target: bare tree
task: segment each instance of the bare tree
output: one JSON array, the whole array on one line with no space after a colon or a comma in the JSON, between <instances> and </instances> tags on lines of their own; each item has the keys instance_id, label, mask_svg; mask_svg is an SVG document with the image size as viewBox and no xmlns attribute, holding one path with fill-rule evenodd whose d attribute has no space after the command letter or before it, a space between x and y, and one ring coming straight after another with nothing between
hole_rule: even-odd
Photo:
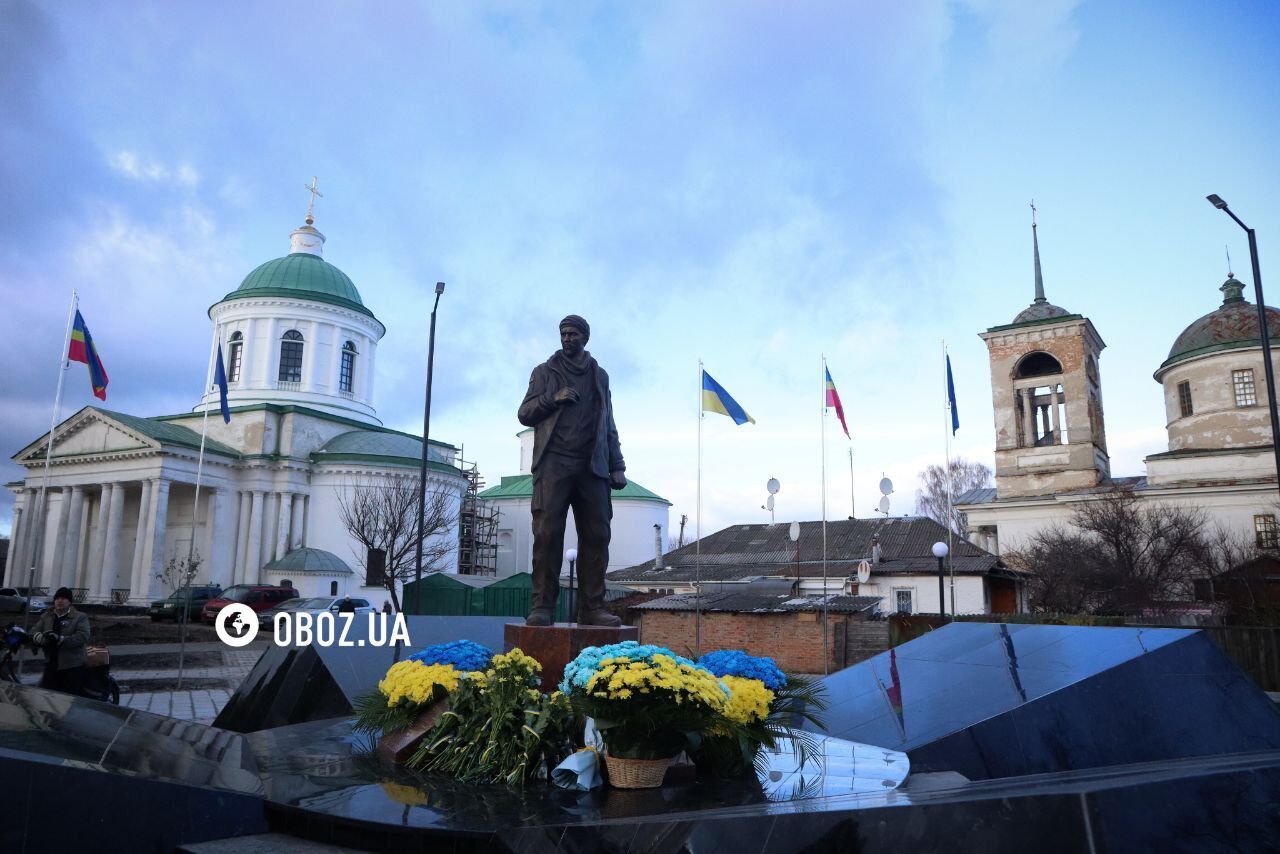
<instances>
[{"instance_id":1,"label":"bare tree","mask_svg":"<svg viewBox=\"0 0 1280 854\"><path fill-rule=\"evenodd\" d=\"M415 563L418 534L419 479L415 475L378 481L358 483L348 491L338 488L337 493L340 521L348 533L363 548L354 556L365 573L367 586L380 585L388 591L396 612L402 610L396 587L415 578L418 568ZM427 488L421 540L423 574L440 569L458 549L457 517L452 494L442 489ZM382 573L370 565L378 552L382 555Z\"/></svg>"},{"instance_id":2,"label":"bare tree","mask_svg":"<svg viewBox=\"0 0 1280 854\"><path fill-rule=\"evenodd\" d=\"M170 559L161 572L155 573L155 578L161 582L165 590L172 593L189 585L198 573L202 560L198 552L193 552L190 560L180 559L176 557Z\"/></svg>"},{"instance_id":3,"label":"bare tree","mask_svg":"<svg viewBox=\"0 0 1280 854\"><path fill-rule=\"evenodd\" d=\"M948 471L952 496L957 497L969 489L993 486L991 469L982 463L961 458L951 459L947 472L942 465L929 465L918 477L920 485L916 492L915 511L944 525L948 525ZM955 533L963 537L967 531L967 520L964 514L952 508L950 526Z\"/></svg>"},{"instance_id":4,"label":"bare tree","mask_svg":"<svg viewBox=\"0 0 1280 854\"><path fill-rule=\"evenodd\" d=\"M1005 556L1007 560L1034 573L1028 585L1032 608L1051 611L1126 614L1157 608L1166 602L1192 599L1195 581L1210 575L1216 560L1232 560L1222 542L1216 542L1204 510L1143 500L1128 489L1117 489L1079 503L1072 513L1072 529L1054 528L1041 532L1022 550Z\"/></svg>"}]
</instances>

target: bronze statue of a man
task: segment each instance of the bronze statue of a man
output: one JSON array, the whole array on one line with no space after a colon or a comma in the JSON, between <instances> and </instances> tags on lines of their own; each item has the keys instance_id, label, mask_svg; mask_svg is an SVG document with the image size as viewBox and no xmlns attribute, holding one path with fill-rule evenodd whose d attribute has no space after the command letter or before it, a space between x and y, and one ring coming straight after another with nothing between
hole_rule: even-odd
<instances>
[{"instance_id":1,"label":"bronze statue of a man","mask_svg":"<svg viewBox=\"0 0 1280 854\"><path fill-rule=\"evenodd\" d=\"M561 349L533 370L526 395L518 411L519 422L535 430L531 469L533 476L532 518L533 528L532 609L525 623L531 626L552 625L558 594L567 511L573 509L578 539L578 623L617 627L622 621L604 609L605 583L612 512L610 488L620 490L626 486L625 468L612 411L608 375L584 348L591 332L586 320L571 314L560 322Z\"/></svg>"}]
</instances>

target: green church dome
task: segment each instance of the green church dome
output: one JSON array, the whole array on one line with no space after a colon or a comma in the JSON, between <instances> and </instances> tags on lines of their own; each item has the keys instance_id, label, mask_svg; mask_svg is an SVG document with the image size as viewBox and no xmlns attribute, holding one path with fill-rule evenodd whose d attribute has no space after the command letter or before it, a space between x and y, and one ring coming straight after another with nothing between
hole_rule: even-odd
<instances>
[{"instance_id":1,"label":"green church dome","mask_svg":"<svg viewBox=\"0 0 1280 854\"><path fill-rule=\"evenodd\" d=\"M1261 347L1261 336L1256 306L1243 298L1243 284L1230 276L1220 289L1224 295L1224 302L1218 309L1199 318L1183 330L1172 346L1168 357L1160 367L1161 371L1175 363L1212 352L1248 347ZM1280 343L1280 311L1266 307L1269 336L1274 345Z\"/></svg>"},{"instance_id":2,"label":"green church dome","mask_svg":"<svg viewBox=\"0 0 1280 854\"><path fill-rule=\"evenodd\" d=\"M365 307L352 280L338 268L317 255L306 252L295 252L283 257L266 262L251 272L236 290L226 295L223 300L230 300L266 296L278 296L312 300L341 306L373 317L372 311Z\"/></svg>"}]
</instances>

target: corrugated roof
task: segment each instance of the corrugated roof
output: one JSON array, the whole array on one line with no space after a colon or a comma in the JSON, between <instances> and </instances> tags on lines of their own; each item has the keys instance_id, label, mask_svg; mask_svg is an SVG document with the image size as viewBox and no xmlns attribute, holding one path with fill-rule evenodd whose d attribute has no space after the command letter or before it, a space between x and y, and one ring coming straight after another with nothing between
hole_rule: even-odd
<instances>
[{"instance_id":1,"label":"corrugated roof","mask_svg":"<svg viewBox=\"0 0 1280 854\"><path fill-rule=\"evenodd\" d=\"M417 464L421 457L422 442L420 438L400 433L371 429L349 431L334 437L311 455L314 462L324 462L326 458L338 458L344 456L379 457L396 462ZM444 455L432 441L428 456L431 462L449 465Z\"/></svg>"},{"instance_id":2,"label":"corrugated roof","mask_svg":"<svg viewBox=\"0 0 1280 854\"><path fill-rule=\"evenodd\" d=\"M820 612L824 608L822 595L796 596L788 593L778 594L751 592L716 592L706 593L699 597L693 594L676 594L631 606L640 610L673 611L697 611L700 598L702 611L713 612L758 613ZM826 599L826 610L830 613L855 613L876 608L881 601L880 597L870 596L829 595Z\"/></svg>"},{"instance_id":3,"label":"corrugated roof","mask_svg":"<svg viewBox=\"0 0 1280 854\"><path fill-rule=\"evenodd\" d=\"M510 498L531 498L533 493L533 475L513 475L502 477L500 483L481 492L478 497L487 500ZM621 490L612 492L612 499L617 500L643 500L661 502L669 505L670 502L628 478L628 484Z\"/></svg>"},{"instance_id":4,"label":"corrugated roof","mask_svg":"<svg viewBox=\"0 0 1280 854\"><path fill-rule=\"evenodd\" d=\"M608 574L610 580L621 582L651 582L692 581L696 570L701 581L737 581L754 576L815 578L823 574L822 522L801 522L799 542L790 541L788 524L733 525L702 539L700 560L696 542L663 556L664 568L655 570L653 560ZM871 559L873 536L880 539L882 562L873 566L873 574L936 572L937 565L931 551L933 543L947 540L947 528L926 517L841 520L827 522L826 572L829 577L856 575L858 562ZM1008 571L998 557L959 537L952 537L952 564L957 574L985 574L994 570Z\"/></svg>"}]
</instances>

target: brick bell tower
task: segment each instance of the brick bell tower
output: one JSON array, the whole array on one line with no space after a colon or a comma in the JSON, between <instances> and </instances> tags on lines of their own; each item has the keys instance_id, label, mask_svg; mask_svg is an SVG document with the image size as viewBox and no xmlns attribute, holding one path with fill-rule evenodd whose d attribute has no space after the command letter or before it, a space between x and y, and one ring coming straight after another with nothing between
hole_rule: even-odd
<instances>
[{"instance_id":1,"label":"brick bell tower","mask_svg":"<svg viewBox=\"0 0 1280 854\"><path fill-rule=\"evenodd\" d=\"M1048 302L1044 293L1034 203L1032 209L1035 300L1009 324L992 327L980 335L989 348L996 440L996 487L998 499L1046 495L1096 486L1110 476L1101 394L1098 358L1105 344L1089 319Z\"/></svg>"}]
</instances>

